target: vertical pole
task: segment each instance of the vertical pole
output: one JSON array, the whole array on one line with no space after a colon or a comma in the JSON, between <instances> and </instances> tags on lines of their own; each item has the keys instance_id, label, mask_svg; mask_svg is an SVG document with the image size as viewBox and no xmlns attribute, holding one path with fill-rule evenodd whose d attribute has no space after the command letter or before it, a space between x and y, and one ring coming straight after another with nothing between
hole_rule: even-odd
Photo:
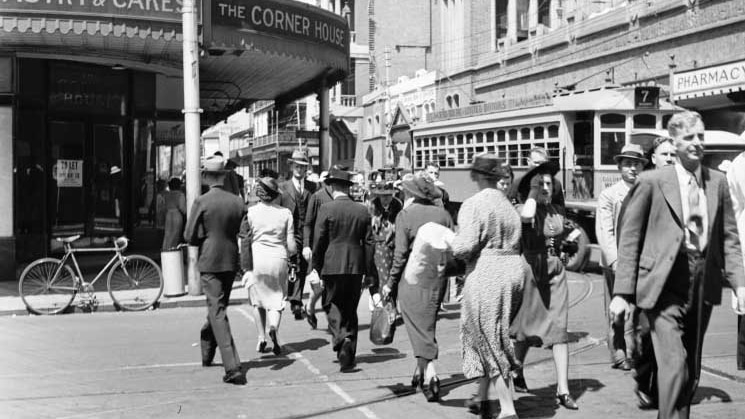
<instances>
[{"instance_id":1,"label":"vertical pole","mask_svg":"<svg viewBox=\"0 0 745 419\"><path fill-rule=\"evenodd\" d=\"M670 55L669 72L669 82L668 80L669 88L669 100L672 105L675 105L675 101L676 101L674 92L675 88L674 83L674 77L676 66L674 59L675 59L675 55ZM661 128L666 129L666 126Z\"/></svg>"},{"instance_id":2,"label":"vertical pole","mask_svg":"<svg viewBox=\"0 0 745 419\"><path fill-rule=\"evenodd\" d=\"M200 115L201 111L199 100L199 55L196 16L196 0L184 0L182 8L184 104L185 140L187 214L190 214L192 205L201 192L200 159ZM188 291L190 295L201 295L200 273L197 266L198 252L198 246L188 246Z\"/></svg>"},{"instance_id":3,"label":"vertical pole","mask_svg":"<svg viewBox=\"0 0 745 419\"><path fill-rule=\"evenodd\" d=\"M330 168L332 160L332 153L329 132L329 90L324 79L321 84L319 94L318 93L320 119L319 124L319 138L320 170L327 170Z\"/></svg>"}]
</instances>

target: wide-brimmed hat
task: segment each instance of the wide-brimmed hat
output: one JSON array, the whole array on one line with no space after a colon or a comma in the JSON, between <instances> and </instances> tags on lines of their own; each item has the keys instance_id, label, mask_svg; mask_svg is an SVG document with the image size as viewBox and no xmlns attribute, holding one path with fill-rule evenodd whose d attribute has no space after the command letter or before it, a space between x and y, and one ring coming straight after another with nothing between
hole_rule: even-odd
<instances>
[{"instance_id":1,"label":"wide-brimmed hat","mask_svg":"<svg viewBox=\"0 0 745 419\"><path fill-rule=\"evenodd\" d=\"M222 174L226 173L225 166L226 161L223 156L219 155L214 155L205 158L202 165L202 173L215 173Z\"/></svg>"},{"instance_id":2,"label":"wide-brimmed hat","mask_svg":"<svg viewBox=\"0 0 745 419\"><path fill-rule=\"evenodd\" d=\"M290 159L288 159L288 163L293 163L301 165L309 165L310 163L306 154L301 150L295 150L292 154Z\"/></svg>"},{"instance_id":3,"label":"wide-brimmed hat","mask_svg":"<svg viewBox=\"0 0 745 419\"><path fill-rule=\"evenodd\" d=\"M259 179L259 183L264 187L268 189L271 192L273 192L277 194L281 194L282 192L280 188L278 180L272 177L264 177Z\"/></svg>"},{"instance_id":4,"label":"wide-brimmed hat","mask_svg":"<svg viewBox=\"0 0 745 419\"><path fill-rule=\"evenodd\" d=\"M442 197L442 192L440 188L436 186L433 180L429 177L418 174L401 181L401 185L402 189L416 198L431 201L433 201Z\"/></svg>"},{"instance_id":5,"label":"wide-brimmed hat","mask_svg":"<svg viewBox=\"0 0 745 419\"><path fill-rule=\"evenodd\" d=\"M486 175L493 178L499 178L508 177L509 175L503 165L504 161L496 156L495 154L488 153L484 153L475 156L470 169L471 171Z\"/></svg>"},{"instance_id":6,"label":"wide-brimmed hat","mask_svg":"<svg viewBox=\"0 0 745 419\"><path fill-rule=\"evenodd\" d=\"M346 170L343 170L332 167L328 172L328 174L324 182L327 184L335 183L339 183L349 185L353 185L353 178L355 174Z\"/></svg>"},{"instance_id":7,"label":"wide-brimmed hat","mask_svg":"<svg viewBox=\"0 0 745 419\"><path fill-rule=\"evenodd\" d=\"M525 200L529 194L531 181L536 175L543 174L548 174L552 176L552 178L559 172L559 164L553 161L547 161L529 170L520 180L518 187L518 192L521 202Z\"/></svg>"},{"instance_id":8,"label":"wide-brimmed hat","mask_svg":"<svg viewBox=\"0 0 745 419\"><path fill-rule=\"evenodd\" d=\"M110 174L116 174L121 172L121 168L115 165L110 168Z\"/></svg>"},{"instance_id":9,"label":"wide-brimmed hat","mask_svg":"<svg viewBox=\"0 0 745 419\"><path fill-rule=\"evenodd\" d=\"M370 185L370 190L372 194L379 195L394 195L396 192L393 182L378 182Z\"/></svg>"},{"instance_id":10,"label":"wide-brimmed hat","mask_svg":"<svg viewBox=\"0 0 745 419\"><path fill-rule=\"evenodd\" d=\"M626 158L642 162L645 166L648 162L648 159L644 157L644 152L641 145L629 143L625 145L622 149L621 153L613 157L614 161L617 163L619 163L621 159Z\"/></svg>"}]
</instances>

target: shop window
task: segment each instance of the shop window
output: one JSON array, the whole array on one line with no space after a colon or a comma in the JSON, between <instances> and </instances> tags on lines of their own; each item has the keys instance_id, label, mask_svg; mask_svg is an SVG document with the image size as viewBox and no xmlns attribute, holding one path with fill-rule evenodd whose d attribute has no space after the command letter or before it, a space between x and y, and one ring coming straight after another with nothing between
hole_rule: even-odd
<instances>
[{"instance_id":1,"label":"shop window","mask_svg":"<svg viewBox=\"0 0 745 419\"><path fill-rule=\"evenodd\" d=\"M536 126L534 130L534 138L537 139L543 139L544 137L544 128L541 126Z\"/></svg>"},{"instance_id":2,"label":"shop window","mask_svg":"<svg viewBox=\"0 0 745 419\"><path fill-rule=\"evenodd\" d=\"M637 114L639 115L634 115L633 120L633 127L636 129L654 129L656 126L656 116L648 114Z\"/></svg>"}]
</instances>

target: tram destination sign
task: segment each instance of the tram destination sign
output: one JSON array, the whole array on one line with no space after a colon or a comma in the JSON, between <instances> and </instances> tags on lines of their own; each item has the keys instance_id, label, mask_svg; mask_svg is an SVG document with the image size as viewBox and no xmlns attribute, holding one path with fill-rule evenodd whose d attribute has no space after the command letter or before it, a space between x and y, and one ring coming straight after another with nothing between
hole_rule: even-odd
<instances>
[{"instance_id":1,"label":"tram destination sign","mask_svg":"<svg viewBox=\"0 0 745 419\"><path fill-rule=\"evenodd\" d=\"M460 108L444 110L435 112L428 117L428 122L433 122L481 115L542 106L548 106L552 104L552 98L550 94L546 93L542 94L537 94L529 96L503 99L498 101L482 103Z\"/></svg>"},{"instance_id":2,"label":"tram destination sign","mask_svg":"<svg viewBox=\"0 0 745 419\"><path fill-rule=\"evenodd\" d=\"M0 8L5 12L44 14L48 17L56 16L88 16L100 18L112 18L134 20L147 20L182 23L182 8L183 0L0 0ZM198 13L201 8L201 0L195 0Z\"/></svg>"}]
</instances>

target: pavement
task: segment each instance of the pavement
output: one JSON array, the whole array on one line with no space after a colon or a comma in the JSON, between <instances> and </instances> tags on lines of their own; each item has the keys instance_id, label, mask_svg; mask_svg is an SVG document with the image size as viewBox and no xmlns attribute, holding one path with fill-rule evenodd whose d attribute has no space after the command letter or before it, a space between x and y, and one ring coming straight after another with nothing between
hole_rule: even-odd
<instances>
[{"instance_id":1,"label":"pavement","mask_svg":"<svg viewBox=\"0 0 745 419\"><path fill-rule=\"evenodd\" d=\"M6 309L8 300L0 300L0 309L6 316L0 317L0 334L3 338L3 360L0 377L0 417L16 418L161 417L307 418L474 418L462 407L476 387L460 373L459 303L446 304L437 326L440 351L437 367L443 386L440 403L430 403L407 386L415 363L405 328L400 328L390 346L374 346L367 338L370 316L365 293L358 309L361 325L356 369L349 373L341 373L331 350L324 314L319 314L319 330L311 331L306 323L284 316L279 335L284 351L281 356L256 353L256 333L250 307L240 303L241 289L235 289L236 303L228 308L233 334L248 380L247 386L232 386L221 383L222 368L203 368L199 362L198 331L205 318L204 297L184 296L162 303L158 309L140 313L108 312L104 302L95 313L52 316L13 315ZM531 393L516 395L516 406L520 418L655 418L657 412L638 410L634 399L631 373L610 369L605 344L601 277L593 274L570 274L570 390L580 406L579 412L554 407L555 377L550 351L534 348L527 356L525 374ZM702 380L691 411L694 418L739 418L745 410L745 371L735 370L735 316L728 307L716 307L705 341Z\"/></svg>"}]
</instances>

